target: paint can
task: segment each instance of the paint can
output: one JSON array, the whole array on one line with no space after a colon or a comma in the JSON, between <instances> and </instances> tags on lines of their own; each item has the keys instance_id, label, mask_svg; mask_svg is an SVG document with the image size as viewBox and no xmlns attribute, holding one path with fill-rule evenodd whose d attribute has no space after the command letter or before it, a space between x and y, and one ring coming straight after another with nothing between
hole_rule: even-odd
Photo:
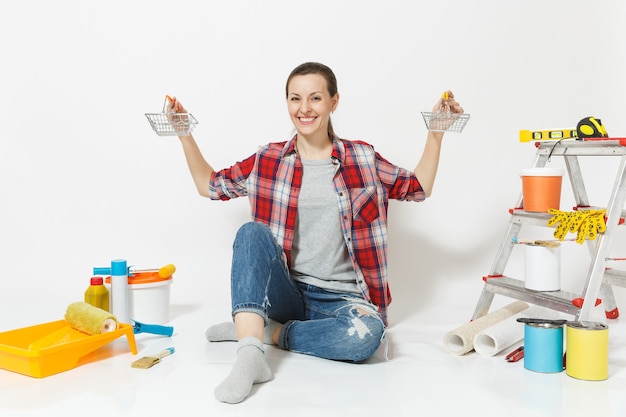
<instances>
[{"instance_id":1,"label":"paint can","mask_svg":"<svg viewBox=\"0 0 626 417\"><path fill-rule=\"evenodd\" d=\"M561 284L561 246L552 247L540 245L525 245L525 288L530 290L539 291L556 291L560 290Z\"/></svg>"},{"instance_id":2,"label":"paint can","mask_svg":"<svg viewBox=\"0 0 626 417\"><path fill-rule=\"evenodd\" d=\"M606 380L608 377L608 348L609 342L608 325L597 322L569 322L566 328L566 346L567 350L566 359L566 374L577 379L592 381Z\"/></svg>"},{"instance_id":3,"label":"paint can","mask_svg":"<svg viewBox=\"0 0 626 417\"><path fill-rule=\"evenodd\" d=\"M524 368L535 372L546 373L557 373L563 371L563 326L552 323L526 323L524 330Z\"/></svg>"},{"instance_id":4,"label":"paint can","mask_svg":"<svg viewBox=\"0 0 626 417\"><path fill-rule=\"evenodd\" d=\"M170 304L170 288L173 281L173 275L164 278L160 276L157 271L147 271L143 272L134 272L128 278L128 306L130 319L140 322L151 324L163 324L169 322ZM106 283L110 284L110 278L106 277Z\"/></svg>"},{"instance_id":5,"label":"paint can","mask_svg":"<svg viewBox=\"0 0 626 417\"><path fill-rule=\"evenodd\" d=\"M551 208L559 210L560 206L563 169L559 168L535 167L522 170L519 174L522 179L523 210L527 211L536 212L547 212Z\"/></svg>"}]
</instances>

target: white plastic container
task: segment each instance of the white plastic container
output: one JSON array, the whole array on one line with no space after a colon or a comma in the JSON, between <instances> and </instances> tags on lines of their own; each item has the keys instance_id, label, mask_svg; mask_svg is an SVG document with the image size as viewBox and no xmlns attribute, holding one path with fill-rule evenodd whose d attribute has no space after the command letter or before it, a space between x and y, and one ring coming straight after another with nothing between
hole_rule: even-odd
<instances>
[{"instance_id":1,"label":"white plastic container","mask_svg":"<svg viewBox=\"0 0 626 417\"><path fill-rule=\"evenodd\" d=\"M154 272L140 272L132 273L128 278L128 302L129 318L134 321L140 322L146 324L164 324L170 321L170 291L173 280L172 276L165 278L161 278L156 271Z\"/></svg>"},{"instance_id":2,"label":"white plastic container","mask_svg":"<svg viewBox=\"0 0 626 417\"><path fill-rule=\"evenodd\" d=\"M118 321L122 323L129 323L131 318L129 314L128 286L127 265L127 261L122 259L118 259L111 262L110 293L110 305L111 313L114 314Z\"/></svg>"},{"instance_id":3,"label":"white plastic container","mask_svg":"<svg viewBox=\"0 0 626 417\"><path fill-rule=\"evenodd\" d=\"M560 290L561 284L561 246L554 247L525 244L525 288L530 290L541 291L556 291Z\"/></svg>"}]
</instances>

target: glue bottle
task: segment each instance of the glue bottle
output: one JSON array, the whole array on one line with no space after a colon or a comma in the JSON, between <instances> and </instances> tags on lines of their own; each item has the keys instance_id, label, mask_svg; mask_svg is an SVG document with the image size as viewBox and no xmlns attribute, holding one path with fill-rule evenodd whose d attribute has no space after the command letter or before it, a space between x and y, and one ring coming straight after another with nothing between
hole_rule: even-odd
<instances>
[{"instance_id":1,"label":"glue bottle","mask_svg":"<svg viewBox=\"0 0 626 417\"><path fill-rule=\"evenodd\" d=\"M120 259L111 261L111 313L115 315L118 321L122 323L129 323L129 317L128 272L127 264L126 260Z\"/></svg>"},{"instance_id":2,"label":"glue bottle","mask_svg":"<svg viewBox=\"0 0 626 417\"><path fill-rule=\"evenodd\" d=\"M90 285L85 292L84 297L84 301L87 303L104 310L109 312L109 293L108 289L104 286L103 277L92 277L90 280Z\"/></svg>"}]
</instances>

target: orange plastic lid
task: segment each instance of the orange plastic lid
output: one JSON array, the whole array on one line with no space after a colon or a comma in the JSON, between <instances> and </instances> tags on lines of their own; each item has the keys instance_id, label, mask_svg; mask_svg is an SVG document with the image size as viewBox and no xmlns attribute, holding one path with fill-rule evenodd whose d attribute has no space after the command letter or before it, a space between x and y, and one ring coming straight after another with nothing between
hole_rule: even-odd
<instances>
[{"instance_id":1,"label":"orange plastic lid","mask_svg":"<svg viewBox=\"0 0 626 417\"><path fill-rule=\"evenodd\" d=\"M159 275L158 271L147 271L143 272L131 272L131 275L128 276L128 285L146 284L159 282L166 281L172 279L173 275L163 278ZM106 277L106 282L110 284L110 276Z\"/></svg>"}]
</instances>

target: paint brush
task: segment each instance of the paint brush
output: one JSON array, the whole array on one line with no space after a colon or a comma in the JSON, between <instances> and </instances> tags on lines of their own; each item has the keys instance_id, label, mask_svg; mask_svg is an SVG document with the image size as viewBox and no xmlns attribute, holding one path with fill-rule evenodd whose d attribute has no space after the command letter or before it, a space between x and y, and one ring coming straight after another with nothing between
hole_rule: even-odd
<instances>
[{"instance_id":1,"label":"paint brush","mask_svg":"<svg viewBox=\"0 0 626 417\"><path fill-rule=\"evenodd\" d=\"M520 239L516 237L512 238L513 243L518 244L524 244L534 246L557 247L561 246L560 245L559 241L553 240L528 240Z\"/></svg>"},{"instance_id":2,"label":"paint brush","mask_svg":"<svg viewBox=\"0 0 626 417\"><path fill-rule=\"evenodd\" d=\"M149 356L143 357L131 363L131 367L136 368L142 369L146 369L151 367L161 362L161 359L174 353L175 350L173 346L160 352L154 356Z\"/></svg>"}]
</instances>

